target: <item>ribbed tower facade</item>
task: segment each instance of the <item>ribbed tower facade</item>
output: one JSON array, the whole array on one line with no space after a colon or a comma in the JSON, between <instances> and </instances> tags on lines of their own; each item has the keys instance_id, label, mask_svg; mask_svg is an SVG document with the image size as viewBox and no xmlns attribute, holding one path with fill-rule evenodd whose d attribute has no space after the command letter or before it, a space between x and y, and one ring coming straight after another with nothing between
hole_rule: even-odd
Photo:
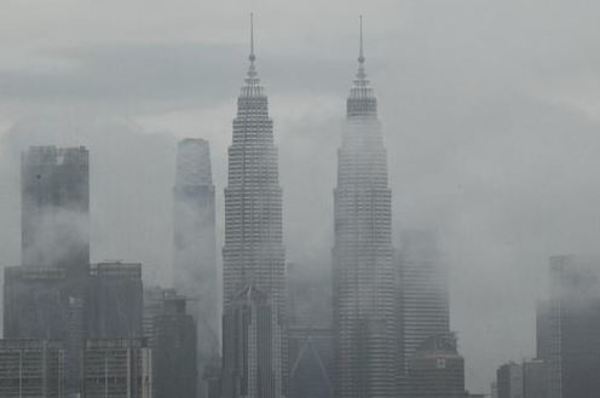
<instances>
[{"instance_id":1,"label":"ribbed tower facade","mask_svg":"<svg viewBox=\"0 0 600 398\"><path fill-rule=\"evenodd\" d=\"M280 397L284 395L285 337L284 316L286 296L285 279L285 259L282 237L282 193L278 179L278 155L273 136L273 123L268 114L268 100L257 76L252 38L249 70L239 97L237 115L233 122L233 140L228 152L228 185L225 191L225 244L223 249L224 317L223 330L224 350L232 353L223 358L224 383L235 383L230 398L242 396L259 398ZM239 312L240 301L235 299L250 287L264 295L262 307L266 301L272 307L269 313L271 328L249 329L260 333L245 336L242 341L233 341L229 338L238 339L241 335L232 330L238 322L231 322ZM249 351L261 353L260 361L252 363L254 356L246 356ZM234 359L238 365L232 363Z\"/></svg>"},{"instance_id":2,"label":"ribbed tower facade","mask_svg":"<svg viewBox=\"0 0 600 398\"><path fill-rule=\"evenodd\" d=\"M396 284L391 237L392 230L391 191L388 185L387 163L380 123L377 117L377 101L366 77L362 44L362 27L361 23L361 41L358 72L347 102L347 118L338 157L337 187L334 192L335 228L335 245L333 251L333 291L335 350L335 396L339 398L353 398L398 397L399 358L398 335L399 328L396 307Z\"/></svg>"}]
</instances>

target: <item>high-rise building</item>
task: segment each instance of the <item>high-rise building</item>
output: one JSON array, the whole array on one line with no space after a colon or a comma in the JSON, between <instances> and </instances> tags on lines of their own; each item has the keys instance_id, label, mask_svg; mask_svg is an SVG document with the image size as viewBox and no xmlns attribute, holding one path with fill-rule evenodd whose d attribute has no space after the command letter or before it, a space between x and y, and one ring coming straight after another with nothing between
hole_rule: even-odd
<instances>
[{"instance_id":1,"label":"high-rise building","mask_svg":"<svg viewBox=\"0 0 600 398\"><path fill-rule=\"evenodd\" d=\"M173 274L174 286L177 291L190 299L187 312L194 317L197 327L198 338L197 355L199 371L201 375L208 363L218 355L220 322L219 308L218 278L216 252L215 212L215 191L212 179L210 152L208 140L188 138L178 142L176 180L174 191L174 233ZM200 385L200 397L206 397L206 385Z\"/></svg>"},{"instance_id":2,"label":"high-rise building","mask_svg":"<svg viewBox=\"0 0 600 398\"><path fill-rule=\"evenodd\" d=\"M458 354L456 338L452 333L441 335L433 336L422 343L411 357L408 366L409 392L407 396L413 398L467 398L469 394L465 389L464 359Z\"/></svg>"},{"instance_id":3,"label":"high-rise building","mask_svg":"<svg viewBox=\"0 0 600 398\"><path fill-rule=\"evenodd\" d=\"M163 298L162 312L154 317L154 322L152 343L154 375L154 398L169 398L173 397L188 398L196 398L198 372L196 356L196 329L195 322L192 316L186 313L186 297L178 295L168 295Z\"/></svg>"},{"instance_id":4,"label":"high-rise building","mask_svg":"<svg viewBox=\"0 0 600 398\"><path fill-rule=\"evenodd\" d=\"M600 396L600 379L596 375L600 373L600 257L568 256L555 256L550 259L550 298L538 307L538 357L546 362L548 374L548 398L590 398Z\"/></svg>"},{"instance_id":5,"label":"high-rise building","mask_svg":"<svg viewBox=\"0 0 600 398\"><path fill-rule=\"evenodd\" d=\"M228 185L225 191L225 244L223 250L223 280L224 312L223 333L224 347L227 343L226 338L242 335L226 328L235 324L225 320L233 318L239 304L233 301L250 285L268 297L270 309L268 317L275 323L269 322L269 327L259 327L255 337L266 358L261 358L260 369L251 364L246 379L249 397L280 397L285 395L286 340L284 328L286 303L285 257L282 234L282 193L278 179L278 155L273 136L273 123L268 114L268 100L257 76L253 40L253 29L251 29L250 67L239 97L237 115L233 122L233 140L228 152ZM240 364L227 363L234 358L241 358L244 352L238 352L223 357L223 369L229 372ZM243 394L235 388L228 393L224 391L224 398L235 398ZM246 345L241 342L230 345L227 349L241 349Z\"/></svg>"},{"instance_id":6,"label":"high-rise building","mask_svg":"<svg viewBox=\"0 0 600 398\"><path fill-rule=\"evenodd\" d=\"M64 356L65 391L69 393L75 393L79 391L79 379L81 342L85 334L84 303L83 295L85 291L87 280L84 275L81 279L69 274L68 270L61 268L26 266L5 267L4 290L4 337L10 339L58 340L63 342Z\"/></svg>"},{"instance_id":7,"label":"high-rise building","mask_svg":"<svg viewBox=\"0 0 600 398\"><path fill-rule=\"evenodd\" d=\"M0 340L0 396L4 398L64 398L64 351L60 342L43 340Z\"/></svg>"},{"instance_id":8,"label":"high-rise building","mask_svg":"<svg viewBox=\"0 0 600 398\"><path fill-rule=\"evenodd\" d=\"M126 263L117 262L113 263L101 263L93 265L90 271L91 275L89 287L87 310L87 322L88 338L131 338L142 337L143 290L142 279L142 267L140 263Z\"/></svg>"},{"instance_id":9,"label":"high-rise building","mask_svg":"<svg viewBox=\"0 0 600 398\"><path fill-rule=\"evenodd\" d=\"M398 316L396 305L397 285L391 238L392 226L391 201L391 191L388 185L387 163L380 123L377 117L377 101L366 77L362 41L362 22L358 72L347 102L347 118L338 155L337 187L334 192L335 232L335 245L333 251L333 306L335 353L335 397L340 398L397 397L399 366Z\"/></svg>"},{"instance_id":10,"label":"high-rise building","mask_svg":"<svg viewBox=\"0 0 600 398\"><path fill-rule=\"evenodd\" d=\"M44 266L70 268L86 267L89 262L89 176L88 151L84 147L74 148L57 148L53 146L32 147L22 155L22 210L22 264L28 266Z\"/></svg>"},{"instance_id":11,"label":"high-rise building","mask_svg":"<svg viewBox=\"0 0 600 398\"><path fill-rule=\"evenodd\" d=\"M86 341L83 356L82 377L83 397L90 398L120 397L125 398L152 398L152 352L146 345L143 339L96 339Z\"/></svg>"},{"instance_id":12,"label":"high-rise building","mask_svg":"<svg viewBox=\"0 0 600 398\"><path fill-rule=\"evenodd\" d=\"M434 336L447 335L450 331L449 299L447 270L443 265L434 233L426 230L408 230L402 232L398 262L398 268L400 285L398 298L401 317L401 346L405 363L404 369L406 370L411 359L423 342Z\"/></svg>"},{"instance_id":13,"label":"high-rise building","mask_svg":"<svg viewBox=\"0 0 600 398\"><path fill-rule=\"evenodd\" d=\"M517 363L511 362L499 367L497 371L497 388L498 398L523 398L523 388L524 384L523 375L523 367Z\"/></svg>"},{"instance_id":14,"label":"high-rise building","mask_svg":"<svg viewBox=\"0 0 600 398\"><path fill-rule=\"evenodd\" d=\"M524 361L522 365L523 373L523 398L547 398L547 389L548 383L546 363L543 360L537 359Z\"/></svg>"}]
</instances>

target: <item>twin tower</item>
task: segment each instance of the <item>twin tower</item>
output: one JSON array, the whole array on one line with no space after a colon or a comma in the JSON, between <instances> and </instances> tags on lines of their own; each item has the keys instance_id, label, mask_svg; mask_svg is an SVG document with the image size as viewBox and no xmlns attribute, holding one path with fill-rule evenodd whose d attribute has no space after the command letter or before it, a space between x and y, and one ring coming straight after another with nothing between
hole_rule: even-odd
<instances>
[{"instance_id":1,"label":"twin tower","mask_svg":"<svg viewBox=\"0 0 600 398\"><path fill-rule=\"evenodd\" d=\"M279 184L277 148L274 144L273 123L268 114L268 100L257 74L252 27L250 65L238 101L237 115L233 122L233 139L228 151L228 184L225 190L225 241L223 251L223 333L222 398L279 398L286 395L288 360L286 310L286 269L282 219L282 190ZM393 263L391 193L388 183L387 163L381 128L377 115L377 101L365 73L361 20L360 48L357 73L347 101L347 117L338 158L337 186L334 191L335 211L335 244L333 250L333 299L335 358L334 392L337 398L397 397L400 386L401 356L396 294L396 275Z\"/></svg>"}]
</instances>

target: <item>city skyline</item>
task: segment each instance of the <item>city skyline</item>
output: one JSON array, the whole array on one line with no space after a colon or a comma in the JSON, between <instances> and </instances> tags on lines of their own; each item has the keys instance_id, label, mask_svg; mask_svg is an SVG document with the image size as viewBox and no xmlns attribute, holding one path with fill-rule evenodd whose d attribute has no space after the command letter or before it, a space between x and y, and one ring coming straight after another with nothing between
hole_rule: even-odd
<instances>
[{"instance_id":1,"label":"city skyline","mask_svg":"<svg viewBox=\"0 0 600 398\"><path fill-rule=\"evenodd\" d=\"M563 60L566 70L578 70L582 62L587 65L595 60L581 57L581 46L571 49L568 55L560 51L561 46L540 44L539 26L570 27L567 19L549 15L561 6L548 6L537 20L531 14L531 9L523 10L525 17L517 18L512 13L500 15L492 20L491 32L477 27L473 16L488 16L480 7L470 10L469 18L464 8L461 15L469 27L480 33L477 39L469 42L467 34L436 18L432 22L437 27L428 36L414 25L427 21L426 17L450 11L447 19L455 21L458 14L441 5L441 10L416 5L412 12L401 13L407 39L399 41L396 54L402 54L405 63L398 62L398 55L393 60L390 42L382 32L390 19L379 19L377 11L372 23L368 12L367 24L375 27L374 36L368 35L375 45L372 74L382 97L382 118L392 142L389 147L393 191L410 193L394 203L396 218L406 220L410 227L434 223L439 218L443 249L450 248L453 329L458 330L462 354L467 358L468 380L486 386L497 357L515 358L533 353L533 321L530 320L534 299L544 293L543 280L537 281L536 275L543 275L546 258L553 253L590 252L596 231L593 206L595 178L589 171L595 164L590 153L595 149L593 102L578 91L574 81L563 82L574 92L559 92L557 105L556 91L546 92L534 84L524 85L521 73L537 66L556 64L552 60ZM283 216L294 226L288 242L301 241L294 245L286 244L290 251L290 260L301 264L319 263L320 253L327 252L330 240L319 249L314 241L326 241L331 228L319 220L329 213L333 170L329 158L334 157L339 128L330 120L331 108L339 115L345 90L343 76L351 76L351 68L344 72L337 69L348 62L354 52L349 41L343 53L331 55L338 78L326 73L327 63L320 67L309 67L324 59L321 49L326 43L308 45L301 39L298 46L289 45L289 51L281 51L281 45L266 46L265 56L274 62L264 62L263 76L269 81L269 93L277 93L279 108L271 110L280 127L279 146L282 152L282 185L289 205L288 214ZM172 183L165 189L166 174L155 171L172 160L169 150L156 149L157 143L170 143L174 140L168 134L142 135L126 126L104 134L108 124L90 128L87 120L77 117L70 128L68 123L41 123L37 128L21 124L20 136L4 134L2 162L11 164L6 155L12 143L39 143L43 138L55 143L69 141L93 142L90 147L96 155L96 174L111 172L114 177L110 183L106 177L96 182L96 202L91 204L99 219L92 228L92 242L99 242L92 251L93 262L109 258L143 261L151 280L163 280L164 252L170 252L156 244L162 235L154 231L162 229L162 214ZM172 123L174 135L206 135L227 137L231 98L221 101L228 110L224 116L210 106L190 107L202 110L197 113L200 123L166 121L141 124L164 128ZM147 195L147 202L122 186L131 182L128 171L123 171L129 165L138 165L138 159L128 159L120 147L113 157L106 157L108 144L99 144L100 137L111 137L113 143L130 140L124 147L130 149L137 143L156 163L139 172L139 166L130 167L142 176L156 175L157 188L148 188L147 177L140 180L140 191ZM294 80L292 73L304 76L324 85L328 98L291 95L292 84L282 91L282 82ZM505 90L484 85L475 89L472 84L459 91L453 84L472 81L468 79L457 78L457 65L469 64L471 73L479 67L480 74L471 75L473 81L486 83L488 74L504 84L510 78L517 80ZM510 54L511 34L505 41L494 41L498 22L527 32L525 43L515 51L516 59L502 56ZM2 236L8 264L18 264L13 247L13 215L3 209L3 219L7 220ZM214 142L217 193L223 187L223 137ZM3 169L3 204L7 208L11 205L11 167ZM195 75L199 81L213 80L226 82L220 91L235 91L227 89L227 79L199 67ZM513 75L502 74L486 62L496 59L495 52L501 60L498 67L513 64ZM436 54L450 42L457 56L450 56L439 62L439 68L430 66L440 60ZM482 353L476 349L484 343L497 347L510 347L511 352ZM8 86L4 85L3 96L13 95L23 89L18 77ZM584 16L581 29L561 36L563 41L584 37L587 19ZM281 59L274 55L294 53L299 60L280 69ZM472 313L483 315L481 326L486 333L470 329ZM464 39L466 43L483 42L490 52L477 48L469 50L457 45ZM204 58L185 59L180 55L173 58L178 64L203 66L197 61ZM530 330L526 333L506 329L498 321L510 317L518 330ZM23 114L3 109L3 119L16 120ZM275 41L278 29L261 28L261 33ZM302 241L296 238L306 236L307 225L318 225L313 235ZM445 69L445 77L426 81L432 72ZM152 220L143 218L154 205L159 216ZM439 36L446 28L457 34L444 41ZM542 51L525 55L535 42L542 46ZM62 90L51 85L46 88L53 95L61 95ZM581 15L577 6L567 9L566 15ZM297 98L303 106L289 106L289 97ZM556 178L545 185L547 171L552 170ZM431 54L417 45L429 40ZM360 13L351 4L343 13L355 12L351 19ZM130 60L139 55L133 50L126 52L125 59ZM306 151L313 154L317 164L309 165ZM223 63L240 72L239 62ZM57 78L57 75L37 77L46 82ZM577 162L557 162L565 157L579 159ZM481 108L471 105L482 94ZM308 184L310 193L302 193L299 186ZM525 96L527 107L514 104ZM535 29L526 30L523 21L531 22ZM499 100L490 103L490 93L499 95ZM54 70L60 76L71 74L68 70ZM542 71L547 80L556 70ZM49 38L56 43L59 33L53 32ZM305 165L301 171L292 170L295 164ZM517 10L499 5L493 10ZM349 39L353 31L349 22L346 30ZM521 84L524 89L515 94L512 90ZM31 92L21 98L23 102L30 101ZM427 110L419 104L434 102ZM330 27L332 31L341 32L341 26ZM326 30L315 25L315 34ZM585 102L569 101L571 95ZM118 31L106 37L107 41L119 34ZM41 132L37 138L31 138L36 129ZM304 118L309 111L316 113L308 119ZM114 193L118 191L127 192L131 197ZM571 232L565 237L560 226ZM264 20L274 19L267 11ZM332 12L324 9L324 19ZM106 160L117 158L113 166ZM558 90L556 86L544 87L549 90ZM330 40L338 42L340 33ZM218 117L226 128L214 121ZM141 204L129 214L125 211ZM422 93L415 84L424 85ZM120 229L112 235L106 231ZM498 286L511 286L503 291ZM234 44L242 39L230 39ZM516 24L505 23L516 19Z\"/></svg>"}]
</instances>

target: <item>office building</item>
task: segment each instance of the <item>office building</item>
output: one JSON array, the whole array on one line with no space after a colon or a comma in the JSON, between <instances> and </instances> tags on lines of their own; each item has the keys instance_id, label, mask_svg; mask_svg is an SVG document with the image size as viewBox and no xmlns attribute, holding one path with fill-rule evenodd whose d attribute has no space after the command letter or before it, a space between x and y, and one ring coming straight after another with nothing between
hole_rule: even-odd
<instances>
[{"instance_id":1,"label":"office building","mask_svg":"<svg viewBox=\"0 0 600 398\"><path fill-rule=\"evenodd\" d=\"M88 266L89 260L89 153L84 147L72 148L57 148L53 146L32 147L22 155L21 185L22 189L22 264L26 266L75 268Z\"/></svg>"},{"instance_id":2,"label":"office building","mask_svg":"<svg viewBox=\"0 0 600 398\"><path fill-rule=\"evenodd\" d=\"M82 375L83 397L88 398L152 398L152 352L145 344L144 339L95 339L86 341L83 352Z\"/></svg>"},{"instance_id":3,"label":"office building","mask_svg":"<svg viewBox=\"0 0 600 398\"><path fill-rule=\"evenodd\" d=\"M0 397L7 398L65 398L64 381L64 351L61 343L56 341L40 340L0 340Z\"/></svg>"},{"instance_id":4,"label":"office building","mask_svg":"<svg viewBox=\"0 0 600 398\"><path fill-rule=\"evenodd\" d=\"M347 102L347 116L338 157L337 187L334 191L335 244L333 251L333 319L335 350L335 373L334 392L336 398L391 397L396 398L398 394L398 380L401 361L400 357L396 270L393 263L392 234L391 191L388 185L387 160L380 123L377 117L377 101L365 73L361 25L361 39L358 71Z\"/></svg>"},{"instance_id":5,"label":"office building","mask_svg":"<svg viewBox=\"0 0 600 398\"><path fill-rule=\"evenodd\" d=\"M268 112L268 99L257 75L254 50L253 33L251 28L250 66L238 100L237 115L233 122L233 132L232 143L228 151L228 184L225 190L225 243L223 249L223 296L224 300L223 339L223 363L224 375L223 386L232 387L223 391L224 398L236 398L242 395L253 397L282 397L285 393L286 346L285 327L286 296L285 257L283 242L282 207L282 190L279 184L278 153L274 143L273 124ZM230 350L244 349L247 344L228 340L244 335L242 331L225 329L240 324L233 320L239 312L240 298L249 287L269 297L261 301L270 304L261 304L259 313L269 317L270 321L259 327L252 321L248 327L260 334L255 337L261 357L258 363L256 358L247 358L244 365L240 359L245 353ZM241 375L235 373L247 367L252 371ZM249 304L249 308L257 308Z\"/></svg>"}]
</instances>

